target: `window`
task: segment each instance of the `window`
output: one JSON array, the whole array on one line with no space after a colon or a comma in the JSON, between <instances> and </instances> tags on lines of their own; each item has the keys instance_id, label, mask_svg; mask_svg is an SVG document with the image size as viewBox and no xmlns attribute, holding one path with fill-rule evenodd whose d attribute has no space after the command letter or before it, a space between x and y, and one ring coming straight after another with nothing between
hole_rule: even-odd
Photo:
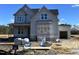
<instances>
[{"instance_id":1,"label":"window","mask_svg":"<svg viewBox=\"0 0 79 59\"><path fill-rule=\"evenodd\" d=\"M45 19L47 19L47 14L45 14Z\"/></svg>"},{"instance_id":2,"label":"window","mask_svg":"<svg viewBox=\"0 0 79 59\"><path fill-rule=\"evenodd\" d=\"M38 34L48 34L49 32L49 26L45 24L41 25L38 25Z\"/></svg>"},{"instance_id":3,"label":"window","mask_svg":"<svg viewBox=\"0 0 79 59\"><path fill-rule=\"evenodd\" d=\"M41 15L41 19L44 19L44 17L42 13Z\"/></svg>"},{"instance_id":4,"label":"window","mask_svg":"<svg viewBox=\"0 0 79 59\"><path fill-rule=\"evenodd\" d=\"M47 19L47 14L41 14L41 19Z\"/></svg>"},{"instance_id":5,"label":"window","mask_svg":"<svg viewBox=\"0 0 79 59\"><path fill-rule=\"evenodd\" d=\"M18 17L18 18L21 23L21 16Z\"/></svg>"},{"instance_id":6,"label":"window","mask_svg":"<svg viewBox=\"0 0 79 59\"><path fill-rule=\"evenodd\" d=\"M22 15L18 15L20 16L16 16L16 22L20 23L24 22L24 16Z\"/></svg>"},{"instance_id":7,"label":"window","mask_svg":"<svg viewBox=\"0 0 79 59\"><path fill-rule=\"evenodd\" d=\"M23 20L23 16L19 16L19 21L22 22Z\"/></svg>"}]
</instances>

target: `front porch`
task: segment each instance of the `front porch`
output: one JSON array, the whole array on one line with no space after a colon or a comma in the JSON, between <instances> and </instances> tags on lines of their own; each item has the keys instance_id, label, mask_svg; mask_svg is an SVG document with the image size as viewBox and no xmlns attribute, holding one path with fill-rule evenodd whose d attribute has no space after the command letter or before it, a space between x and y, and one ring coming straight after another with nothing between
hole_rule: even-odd
<instances>
[{"instance_id":1,"label":"front porch","mask_svg":"<svg viewBox=\"0 0 79 59\"><path fill-rule=\"evenodd\" d=\"M13 29L13 31L14 37L26 38L24 37L30 38L30 24L11 24L11 25Z\"/></svg>"}]
</instances>

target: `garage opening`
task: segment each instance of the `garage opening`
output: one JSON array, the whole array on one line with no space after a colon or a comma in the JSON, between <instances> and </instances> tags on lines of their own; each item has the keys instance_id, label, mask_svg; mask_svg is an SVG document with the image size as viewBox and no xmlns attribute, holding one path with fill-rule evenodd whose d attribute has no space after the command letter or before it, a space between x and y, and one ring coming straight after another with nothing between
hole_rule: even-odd
<instances>
[{"instance_id":1,"label":"garage opening","mask_svg":"<svg viewBox=\"0 0 79 59\"><path fill-rule=\"evenodd\" d=\"M67 39L68 38L68 34L67 31L60 31L60 39Z\"/></svg>"}]
</instances>

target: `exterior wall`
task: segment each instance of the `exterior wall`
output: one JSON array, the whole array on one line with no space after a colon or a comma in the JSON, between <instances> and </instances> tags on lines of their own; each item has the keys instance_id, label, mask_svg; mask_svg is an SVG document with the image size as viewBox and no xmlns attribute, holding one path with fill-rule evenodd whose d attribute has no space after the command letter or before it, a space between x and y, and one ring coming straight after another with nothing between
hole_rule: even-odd
<instances>
[{"instance_id":1,"label":"exterior wall","mask_svg":"<svg viewBox=\"0 0 79 59\"><path fill-rule=\"evenodd\" d=\"M44 23L40 22L38 25L38 22L36 27L38 28L36 28L37 30L36 29L37 38L43 37L50 38L51 36L51 32L50 34L51 29L50 25L51 27L51 23L47 22L49 23L43 22Z\"/></svg>"},{"instance_id":2,"label":"exterior wall","mask_svg":"<svg viewBox=\"0 0 79 59\"><path fill-rule=\"evenodd\" d=\"M57 39L59 38L59 31L58 26L58 22L53 22L51 26L51 28L52 28L50 32L52 31L53 36L56 40Z\"/></svg>"},{"instance_id":3,"label":"exterior wall","mask_svg":"<svg viewBox=\"0 0 79 59\"><path fill-rule=\"evenodd\" d=\"M70 34L71 28L70 26L59 26L59 31L67 31L68 34L68 38L70 38L71 32Z\"/></svg>"},{"instance_id":4,"label":"exterior wall","mask_svg":"<svg viewBox=\"0 0 79 59\"><path fill-rule=\"evenodd\" d=\"M55 39L59 37L58 32L58 20L57 16L50 13L47 9L43 8L31 19L31 33L30 31L31 35L30 33L31 38L32 38L38 35L37 32L37 23L38 25L37 21L41 22L44 21L51 22L50 27L49 25L50 28L49 33L50 31L50 36L49 37L53 39L54 37ZM46 20L42 20L41 18L41 14L42 14L45 13L48 15L48 19Z\"/></svg>"},{"instance_id":5,"label":"exterior wall","mask_svg":"<svg viewBox=\"0 0 79 59\"><path fill-rule=\"evenodd\" d=\"M46 37L48 41L49 40L50 41L51 39L51 42L54 38L55 39L59 38L59 34L58 27L56 24L56 22L52 23L53 22L44 22L43 24L41 21L39 25L37 22L37 29L36 27L37 31L37 36L38 38L42 37ZM40 30L40 29L44 31L42 33ZM41 26L42 28L40 28L40 24ZM44 27L45 28L43 28L43 27ZM46 27L47 27L47 28L46 29Z\"/></svg>"}]
</instances>

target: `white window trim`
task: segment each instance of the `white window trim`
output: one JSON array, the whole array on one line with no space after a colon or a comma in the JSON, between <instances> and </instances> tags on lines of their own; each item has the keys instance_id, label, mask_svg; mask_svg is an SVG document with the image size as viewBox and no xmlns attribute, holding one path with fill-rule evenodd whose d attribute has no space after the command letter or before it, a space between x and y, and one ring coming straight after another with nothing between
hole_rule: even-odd
<instances>
[{"instance_id":1,"label":"white window trim","mask_svg":"<svg viewBox=\"0 0 79 59\"><path fill-rule=\"evenodd\" d=\"M41 20L46 20L48 19L48 14L46 13L42 13L41 16ZM47 16L46 17L46 15L47 15ZM44 19L42 19L42 18L43 18Z\"/></svg>"}]
</instances>

